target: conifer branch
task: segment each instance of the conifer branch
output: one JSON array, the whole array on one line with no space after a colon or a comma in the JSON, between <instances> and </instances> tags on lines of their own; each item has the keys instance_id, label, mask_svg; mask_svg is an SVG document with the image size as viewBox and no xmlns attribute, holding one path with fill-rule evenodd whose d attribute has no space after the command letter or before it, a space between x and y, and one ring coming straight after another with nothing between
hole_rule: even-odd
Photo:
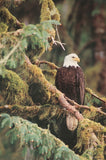
<instances>
[{"instance_id":1,"label":"conifer branch","mask_svg":"<svg viewBox=\"0 0 106 160\"><path fill-rule=\"evenodd\" d=\"M15 51L20 45L21 41L19 41L15 47L10 51L8 55L4 57L5 58L0 60L0 64L3 64L4 62L4 66L7 62L7 61L9 58Z\"/></svg>"},{"instance_id":2,"label":"conifer branch","mask_svg":"<svg viewBox=\"0 0 106 160\"><path fill-rule=\"evenodd\" d=\"M35 152L35 158L41 159L43 156L43 159L63 159L64 157L64 153L69 159L72 157L73 157L78 160L81 160L80 156L77 155L64 144L61 140L57 138L52 134L50 132L48 129L44 129L40 128L37 124L32 123L19 117L14 117L16 116L11 117L7 114L2 114L0 115L1 119L1 127L2 129L6 127L8 128L7 135L8 133L10 143L12 143L12 144L17 141L20 140L20 147L24 147L29 146L27 147L32 148L33 152Z\"/></svg>"}]
</instances>

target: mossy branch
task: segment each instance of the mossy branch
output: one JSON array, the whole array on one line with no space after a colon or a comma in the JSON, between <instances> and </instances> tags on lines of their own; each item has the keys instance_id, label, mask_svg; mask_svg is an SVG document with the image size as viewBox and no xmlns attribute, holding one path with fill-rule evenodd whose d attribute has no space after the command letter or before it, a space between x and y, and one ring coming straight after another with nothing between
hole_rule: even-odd
<instances>
[{"instance_id":1,"label":"mossy branch","mask_svg":"<svg viewBox=\"0 0 106 160\"><path fill-rule=\"evenodd\" d=\"M80 113L75 107L74 104L72 107L71 103L70 105L64 96L65 95L61 92L54 86L46 80L41 70L36 65L32 65L32 64L27 56L26 57L26 63L28 70L33 77L34 81L33 79L34 82L33 83L32 80L31 78L31 84L32 82L34 87L34 83L35 83L40 87L39 90L43 89L42 90L43 93L44 91L45 95L45 96L43 100L43 103L51 102L53 105L54 101L56 103L54 104L59 103L62 107L67 108L65 109L69 111L67 112L71 112L79 121L83 119L83 117ZM33 96L33 101L35 97L36 99L36 95ZM41 103L41 98L40 101ZM40 96L39 94L38 96ZM40 92L41 94L41 91Z\"/></svg>"},{"instance_id":2,"label":"mossy branch","mask_svg":"<svg viewBox=\"0 0 106 160\"><path fill-rule=\"evenodd\" d=\"M4 23L7 27L8 29L8 31L10 31L22 28L24 25L24 24L19 22L16 18L17 17L15 17L11 14L7 8L2 6L1 8L0 6L0 22ZM2 30L1 31L2 33ZM4 33L4 30L3 31Z\"/></svg>"},{"instance_id":3,"label":"mossy branch","mask_svg":"<svg viewBox=\"0 0 106 160\"><path fill-rule=\"evenodd\" d=\"M40 66L42 64L46 64L52 69L58 69L59 67L55 65L55 64L44 60L40 61L41 60L36 60L35 64L38 66Z\"/></svg>"},{"instance_id":4,"label":"mossy branch","mask_svg":"<svg viewBox=\"0 0 106 160\"><path fill-rule=\"evenodd\" d=\"M29 106L15 105L3 105L5 106L0 106L0 113L6 113L11 115L11 116L15 115L13 116L19 116L25 119L32 118L36 117L41 107L42 106L36 106L38 105L34 106Z\"/></svg>"}]
</instances>

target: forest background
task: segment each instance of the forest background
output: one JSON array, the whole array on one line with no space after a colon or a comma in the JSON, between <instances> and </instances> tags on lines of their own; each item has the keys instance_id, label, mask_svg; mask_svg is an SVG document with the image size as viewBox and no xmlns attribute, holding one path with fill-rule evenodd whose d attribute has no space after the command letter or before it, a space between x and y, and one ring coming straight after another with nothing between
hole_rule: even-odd
<instances>
[{"instance_id":1,"label":"forest background","mask_svg":"<svg viewBox=\"0 0 106 160\"><path fill-rule=\"evenodd\" d=\"M26 57L27 69L31 63L36 65L40 68L47 79L49 81L54 85L54 79L56 72L56 66L62 66L65 55L74 52L78 54L81 60L80 66L82 67L85 74L86 86L92 89L91 91L89 88L87 91L91 98L86 99L86 105L88 106L103 107L103 112L101 111L97 119L97 111L90 118L88 113L83 113L86 115L85 117L97 122L99 122L104 126L106 125L105 118L105 105L106 101L105 98L100 98L106 96L106 4L105 0L57 0L59 1L54 0L54 5L51 1L43 0L40 1L36 0L28 0L24 1L18 0L5 0L7 1L0 0L0 31L1 35L0 46L1 51L0 60L0 103L1 107L0 112L3 113L7 113L15 116L19 116L32 121L38 123L40 127L47 128L49 123L49 126L52 133L58 137L58 133L60 134L59 138L65 141L62 135L60 133L61 129L59 127L60 124L62 125L64 117L62 112L60 117L61 121L59 125L56 125L58 118L54 121L56 114L53 107L53 111L49 111L49 113L53 112L54 114L49 122L47 120L49 114L48 113L44 108L44 115L42 107L42 113L38 111L40 107L35 107L35 116L30 114L30 112L34 110L24 109L20 111L21 107L17 109L18 105L28 105L32 106L33 102L37 105L46 105L46 109L52 100L55 105L59 105L54 99L54 97L48 94L41 85L42 93L42 97L39 97L41 91L35 91L36 86L34 81L34 85L32 84L31 80L27 74L24 66L23 65L25 57L23 55L24 51L28 57ZM22 81L16 77L12 80L18 81L21 83L21 88L19 88L25 92L22 102L18 99L23 95L23 93L18 96L19 92L17 90L16 96L12 95L16 92L6 89L9 88L7 84L5 84L5 78L8 79L8 83L13 85L11 81L8 77L9 74L10 77L15 76L10 72L6 74L4 69L10 69L19 75L20 78L28 83L28 85L31 83L30 88L30 92L25 90L28 86L24 86ZM3 138L1 138L1 157L5 159L12 156L18 159L20 156L19 154L20 150L17 152L18 141L15 145L8 144L4 141L6 137L3 137L4 133L6 133L8 129L1 129L2 130L1 134ZM1 122L1 128L4 128L7 124L8 121L12 121L11 123L16 125L17 121L24 124L30 125L29 123L15 117L15 121L13 122L10 116L5 114L3 115L1 114L5 121ZM103 134L100 129L100 133L99 138L96 132L97 138L96 140L92 139L97 143L97 139L101 141L103 145L101 148L101 152L99 156L93 153L91 157L95 158L96 156L100 158L103 154L105 156ZM73 149L73 144L69 147L74 150L78 154L84 154L84 151L92 147L87 147L85 143L81 146L80 142L76 145L77 150ZM40 36L40 30L45 39L44 45L41 39L37 40L33 35L34 30L38 28L38 39ZM25 158L28 159L28 156L34 157L33 154L38 155L38 160L40 153L30 153L30 148L26 147L27 153ZM12 131L13 135L12 144L16 139L16 134L18 135L17 131ZM60 149L60 155L55 154L54 158L63 156L63 160L65 154L62 155L62 151ZM46 153L47 152L45 148L41 149L37 149L42 153L42 152ZM45 24L45 20L54 20L49 23ZM27 26L24 33L23 33L21 29L25 28L24 24ZM29 24L39 24L35 28ZM47 83L43 82L42 74L38 78L41 78L41 83ZM42 32L43 28L45 31L47 26L48 32ZM51 13L45 12L48 7ZM39 25L41 22L45 25L42 27ZM52 23L55 27L55 32L51 25ZM92 90L97 94L99 96L95 96ZM31 131L34 125L32 124L30 129ZM28 145L30 138L27 137ZM36 74L34 72L34 77L32 78L36 78ZM53 40L48 36L52 35ZM31 36L27 40L27 42L25 38ZM52 97L50 101L48 100L50 96ZM37 81L38 88L40 87L38 82ZM49 158L53 154L50 153ZM22 37L22 42L19 41ZM20 53L21 52L20 56L16 56ZM7 145L10 148L6 149ZM15 53L12 57L13 51ZM44 124L41 122L45 120ZM17 48L21 45L20 49ZM50 67L51 65L51 69L47 69ZM27 102L25 100L27 96ZM26 115L23 115L24 111ZM37 113L40 115L37 117ZM94 151L98 153L98 150ZM75 159L77 157L74 155ZM54 6L55 3L56 9ZM49 37L49 40L46 38ZM10 54L10 57L7 56ZM42 159L42 156L39 157ZM2 86L6 86L3 88ZM47 96L45 99L45 95ZM96 101L94 97L96 97ZM29 111L29 115L27 112ZM52 5L48 4L51 3ZM37 71L41 72L40 70ZM29 92L30 96L28 94Z\"/></svg>"}]
</instances>

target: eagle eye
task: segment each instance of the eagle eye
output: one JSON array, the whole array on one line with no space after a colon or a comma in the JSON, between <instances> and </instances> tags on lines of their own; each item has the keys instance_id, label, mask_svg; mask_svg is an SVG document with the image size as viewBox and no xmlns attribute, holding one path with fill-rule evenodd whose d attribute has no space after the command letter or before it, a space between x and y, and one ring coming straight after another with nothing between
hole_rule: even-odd
<instances>
[{"instance_id":1,"label":"eagle eye","mask_svg":"<svg viewBox=\"0 0 106 160\"><path fill-rule=\"evenodd\" d=\"M71 58L76 58L74 56Z\"/></svg>"}]
</instances>

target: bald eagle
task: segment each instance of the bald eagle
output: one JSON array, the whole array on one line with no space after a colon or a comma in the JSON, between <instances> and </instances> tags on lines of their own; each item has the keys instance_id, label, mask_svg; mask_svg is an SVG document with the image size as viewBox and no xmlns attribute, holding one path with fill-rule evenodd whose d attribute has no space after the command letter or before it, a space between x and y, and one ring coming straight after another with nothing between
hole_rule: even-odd
<instances>
[{"instance_id":1,"label":"bald eagle","mask_svg":"<svg viewBox=\"0 0 106 160\"><path fill-rule=\"evenodd\" d=\"M55 84L57 88L58 89L62 92L69 98L73 100L79 104L84 104L85 87L85 83L84 76L83 72L81 68L78 64L77 62L80 62L80 60L78 56L74 53L67 55L64 60L63 67L59 68L57 71L55 82Z\"/></svg>"}]
</instances>

